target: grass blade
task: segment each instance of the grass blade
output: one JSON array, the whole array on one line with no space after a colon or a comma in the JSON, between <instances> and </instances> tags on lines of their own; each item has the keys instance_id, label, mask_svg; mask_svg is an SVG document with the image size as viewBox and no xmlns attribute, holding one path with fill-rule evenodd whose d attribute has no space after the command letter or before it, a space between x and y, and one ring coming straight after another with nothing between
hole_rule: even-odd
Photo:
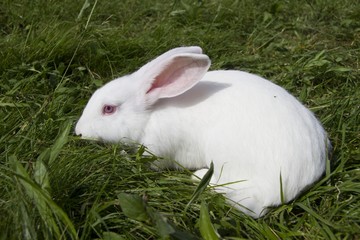
<instances>
[{"instance_id":1,"label":"grass blade","mask_svg":"<svg viewBox=\"0 0 360 240\"><path fill-rule=\"evenodd\" d=\"M56 159L64 145L67 143L70 130L72 126L72 121L70 120L66 120L62 125L59 131L59 133L55 142L51 148L50 156L49 161L49 165Z\"/></svg>"},{"instance_id":2,"label":"grass blade","mask_svg":"<svg viewBox=\"0 0 360 240\"><path fill-rule=\"evenodd\" d=\"M71 239L77 239L77 235L74 227L68 216L64 213L62 209L55 204L50 197L48 192L42 189L35 183L32 180L24 168L20 163L15 156L11 156L9 160L16 173L14 176L15 179L25 191L26 194L31 200L34 204L42 220L42 223L46 225L48 231L45 233L60 240L64 233L64 231L68 233ZM59 228L59 223L61 223L64 225Z\"/></svg>"},{"instance_id":3,"label":"grass blade","mask_svg":"<svg viewBox=\"0 0 360 240\"><path fill-rule=\"evenodd\" d=\"M298 206L307 212L312 216L320 221L325 224L331 227L335 228L335 227L330 221L325 219L318 214L313 210L310 208L306 206L302 203L298 202L295 202L295 205Z\"/></svg>"},{"instance_id":4,"label":"grass blade","mask_svg":"<svg viewBox=\"0 0 360 240\"><path fill-rule=\"evenodd\" d=\"M185 212L191 204L196 200L198 199L202 192L204 192L206 188L209 184L211 180L214 171L214 167L212 161L209 169L199 183L196 189L192 195L192 196L185 209Z\"/></svg>"},{"instance_id":5,"label":"grass blade","mask_svg":"<svg viewBox=\"0 0 360 240\"><path fill-rule=\"evenodd\" d=\"M205 202L203 201L201 205L200 214L199 225L199 229L202 237L206 240L218 240L219 238L219 236L211 222L208 208Z\"/></svg>"},{"instance_id":6,"label":"grass blade","mask_svg":"<svg viewBox=\"0 0 360 240\"><path fill-rule=\"evenodd\" d=\"M118 194L118 197L120 204L122 210L125 215L126 216L132 219L139 221L148 221L150 218L147 212L144 200L141 197L137 195L125 193L122 193Z\"/></svg>"},{"instance_id":7,"label":"grass blade","mask_svg":"<svg viewBox=\"0 0 360 240\"><path fill-rule=\"evenodd\" d=\"M281 203L284 204L285 204L285 200L283 188L283 184L281 172L280 173L280 191Z\"/></svg>"}]
</instances>

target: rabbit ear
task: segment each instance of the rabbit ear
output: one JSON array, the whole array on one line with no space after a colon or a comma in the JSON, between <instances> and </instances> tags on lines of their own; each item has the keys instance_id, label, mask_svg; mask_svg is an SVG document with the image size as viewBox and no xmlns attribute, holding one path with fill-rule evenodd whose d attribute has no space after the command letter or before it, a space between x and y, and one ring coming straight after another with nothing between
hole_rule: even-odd
<instances>
[{"instance_id":1,"label":"rabbit ear","mask_svg":"<svg viewBox=\"0 0 360 240\"><path fill-rule=\"evenodd\" d=\"M188 47L180 47L172 49L164 53L158 57L153 61L160 61L165 60L174 55L176 55L186 53L202 54L202 50L200 47L196 46L190 46Z\"/></svg>"},{"instance_id":2,"label":"rabbit ear","mask_svg":"<svg viewBox=\"0 0 360 240\"><path fill-rule=\"evenodd\" d=\"M143 87L141 91L145 94L146 102L152 104L161 98L170 98L181 94L193 87L197 82L201 80L204 75L207 71L210 65L210 60L207 55L189 52L181 52L173 51L179 49L173 49L145 65L135 73L140 74L135 78L140 78L141 84ZM201 52L201 48L196 47L184 48L190 50L195 50L194 52Z\"/></svg>"}]
</instances>

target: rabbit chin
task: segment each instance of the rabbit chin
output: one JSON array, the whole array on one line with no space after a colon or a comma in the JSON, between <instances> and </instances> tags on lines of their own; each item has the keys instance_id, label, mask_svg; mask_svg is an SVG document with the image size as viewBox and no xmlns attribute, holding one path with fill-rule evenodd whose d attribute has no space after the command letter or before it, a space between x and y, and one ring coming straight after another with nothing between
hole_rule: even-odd
<instances>
[{"instance_id":1,"label":"rabbit chin","mask_svg":"<svg viewBox=\"0 0 360 240\"><path fill-rule=\"evenodd\" d=\"M77 134L80 138L85 140L96 141L108 143L119 143L119 142L127 144L135 144L135 142L130 139L123 137L125 138L119 138L117 135L112 137L110 136L106 136L106 137L91 135L81 134Z\"/></svg>"}]
</instances>

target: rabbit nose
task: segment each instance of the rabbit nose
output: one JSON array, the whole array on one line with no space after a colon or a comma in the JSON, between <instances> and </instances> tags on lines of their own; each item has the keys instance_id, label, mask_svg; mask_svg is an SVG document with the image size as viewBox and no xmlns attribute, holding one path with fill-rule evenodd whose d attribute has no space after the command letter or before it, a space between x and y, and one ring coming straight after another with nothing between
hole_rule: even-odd
<instances>
[{"instance_id":1,"label":"rabbit nose","mask_svg":"<svg viewBox=\"0 0 360 240\"><path fill-rule=\"evenodd\" d=\"M78 128L75 128L75 135L82 137L82 133L80 132Z\"/></svg>"},{"instance_id":2,"label":"rabbit nose","mask_svg":"<svg viewBox=\"0 0 360 240\"><path fill-rule=\"evenodd\" d=\"M82 135L81 131L80 130L79 122L78 122L75 127L75 133L76 135L81 137Z\"/></svg>"},{"instance_id":3,"label":"rabbit nose","mask_svg":"<svg viewBox=\"0 0 360 240\"><path fill-rule=\"evenodd\" d=\"M76 128L75 133L76 135L82 137L83 133L82 135L82 132L81 132L77 129Z\"/></svg>"}]
</instances>

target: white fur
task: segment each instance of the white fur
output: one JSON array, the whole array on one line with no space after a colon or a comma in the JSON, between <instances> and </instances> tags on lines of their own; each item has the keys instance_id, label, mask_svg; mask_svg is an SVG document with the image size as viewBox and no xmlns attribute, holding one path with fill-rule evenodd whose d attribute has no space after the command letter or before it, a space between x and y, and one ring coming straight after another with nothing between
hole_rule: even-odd
<instances>
[{"instance_id":1,"label":"white fur","mask_svg":"<svg viewBox=\"0 0 360 240\"><path fill-rule=\"evenodd\" d=\"M190 169L199 170L195 174L202 177L212 161L214 165L212 184L223 184L231 182L238 182L216 189L225 194L239 209L253 217L259 217L266 213L266 207L281 204L280 173L282 178L282 189L286 202L292 200L302 191L321 177L324 172L328 141L325 131L312 113L284 89L256 75L239 71L207 71L210 64L208 57L204 55L199 47L184 47L171 50L150 62L133 74L112 81L96 91L90 100L76 126L76 133L86 138L94 138L112 142L125 141L134 141L145 145L154 153L167 159L155 164L162 168L168 167L177 168L173 160ZM111 115L102 115L101 110L105 103L118 106L117 111Z\"/></svg>"}]
</instances>

